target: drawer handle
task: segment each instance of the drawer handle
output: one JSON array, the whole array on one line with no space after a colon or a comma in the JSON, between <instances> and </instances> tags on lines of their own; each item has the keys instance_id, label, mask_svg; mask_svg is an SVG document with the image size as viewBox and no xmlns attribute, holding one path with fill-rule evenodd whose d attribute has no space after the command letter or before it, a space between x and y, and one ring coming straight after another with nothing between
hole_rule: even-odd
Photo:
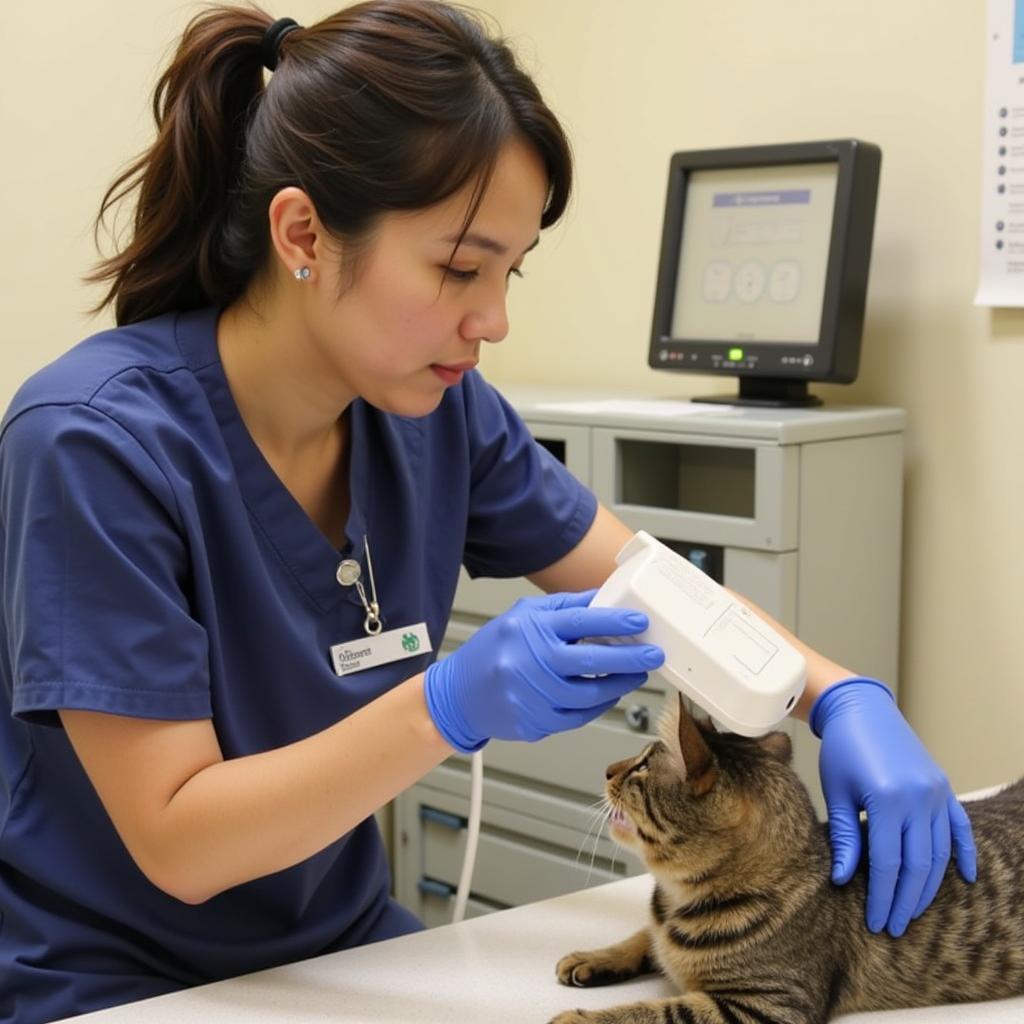
<instances>
[{"instance_id":1,"label":"drawer handle","mask_svg":"<svg viewBox=\"0 0 1024 1024\"><path fill-rule=\"evenodd\" d=\"M419 817L422 822L428 822L457 831L467 828L467 820L460 816L444 812L422 805L419 810Z\"/></svg>"},{"instance_id":2,"label":"drawer handle","mask_svg":"<svg viewBox=\"0 0 1024 1024\"><path fill-rule=\"evenodd\" d=\"M637 732L645 732L649 731L650 718L649 708L645 705L635 704L626 708L625 715L625 721L630 729Z\"/></svg>"},{"instance_id":3,"label":"drawer handle","mask_svg":"<svg viewBox=\"0 0 1024 1024\"><path fill-rule=\"evenodd\" d=\"M455 887L440 881L426 877L422 877L417 883L417 887L420 893L438 896L444 898L451 898L455 891Z\"/></svg>"}]
</instances>

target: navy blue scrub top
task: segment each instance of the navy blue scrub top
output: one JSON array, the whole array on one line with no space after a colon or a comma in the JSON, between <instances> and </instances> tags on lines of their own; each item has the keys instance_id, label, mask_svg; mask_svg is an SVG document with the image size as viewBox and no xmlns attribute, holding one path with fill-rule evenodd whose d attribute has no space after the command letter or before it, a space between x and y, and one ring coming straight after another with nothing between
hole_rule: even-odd
<instances>
[{"instance_id":1,"label":"navy blue scrub top","mask_svg":"<svg viewBox=\"0 0 1024 1024\"><path fill-rule=\"evenodd\" d=\"M340 556L360 558L367 531L385 630L425 620L435 652L445 631L461 562L473 575L516 576L548 567L578 544L596 514L595 498L533 440L512 408L475 372L448 390L436 411L420 420L385 414L358 399L351 407L351 503L346 548L340 554L310 520L265 461L240 418L218 359L215 309L158 318L90 337L33 377L19 390L0 427L0 533L3 597L0 643L0 835L0 1021L32 1024L394 936L420 924L389 898L389 874L377 825L372 817L307 861L190 907L146 880L123 846L59 724L57 709L82 709L156 719L212 719L225 759L280 747L326 728L427 666L432 653L340 678L330 664L330 645L363 637L364 611L355 592L334 579Z\"/></svg>"}]
</instances>

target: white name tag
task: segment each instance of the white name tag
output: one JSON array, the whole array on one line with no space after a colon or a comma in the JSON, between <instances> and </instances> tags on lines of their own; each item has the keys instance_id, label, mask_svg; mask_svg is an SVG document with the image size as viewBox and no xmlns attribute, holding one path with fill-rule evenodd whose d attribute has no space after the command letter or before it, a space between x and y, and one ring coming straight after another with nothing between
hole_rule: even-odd
<instances>
[{"instance_id":1,"label":"white name tag","mask_svg":"<svg viewBox=\"0 0 1024 1024\"><path fill-rule=\"evenodd\" d=\"M331 646L330 652L335 672L341 676L431 652L432 648L425 621L416 624L383 632L375 636L368 636L357 640Z\"/></svg>"}]
</instances>

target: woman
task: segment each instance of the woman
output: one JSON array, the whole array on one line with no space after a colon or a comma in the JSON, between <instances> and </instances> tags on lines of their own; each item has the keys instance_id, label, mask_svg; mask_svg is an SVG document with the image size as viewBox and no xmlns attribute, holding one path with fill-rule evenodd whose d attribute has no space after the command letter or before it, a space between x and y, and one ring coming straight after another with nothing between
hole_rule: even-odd
<instances>
[{"instance_id":1,"label":"woman","mask_svg":"<svg viewBox=\"0 0 1024 1024\"><path fill-rule=\"evenodd\" d=\"M454 751L476 750L492 737L529 740L588 722L641 682L663 657L655 646L576 643L587 636L642 633L643 615L587 607L629 531L531 440L516 414L474 371L482 344L506 335L505 289L541 232L563 213L572 184L569 150L561 128L509 51L462 11L422 0L374 0L305 28L249 8L214 8L192 20L156 90L157 141L109 190L100 213L135 192L134 232L126 248L98 267L119 326L85 341L22 386L4 420L0 440L0 520L3 532L2 692L11 712L0 724L0 1020L32 1024L400 934L420 925L388 896L388 871L372 813ZM945 781L881 688L806 650L810 679L803 707L823 734L823 776L834 820L838 879L854 868L859 850L858 810L868 808L873 863L869 924L898 931L931 900L949 857L952 814L961 870L971 873L969 829ZM441 663L433 664L462 562L476 575L526 575L552 595L518 603Z\"/></svg>"}]
</instances>

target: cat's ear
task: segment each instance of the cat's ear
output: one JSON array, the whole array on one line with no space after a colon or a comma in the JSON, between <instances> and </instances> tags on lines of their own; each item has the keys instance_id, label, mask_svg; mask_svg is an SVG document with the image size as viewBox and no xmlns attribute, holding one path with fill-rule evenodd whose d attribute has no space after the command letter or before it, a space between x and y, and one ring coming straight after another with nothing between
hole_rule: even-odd
<instances>
[{"instance_id":1,"label":"cat's ear","mask_svg":"<svg viewBox=\"0 0 1024 1024\"><path fill-rule=\"evenodd\" d=\"M687 710L681 694L679 694L676 709L676 733L674 746L679 752L683 763L686 781L694 795L703 796L710 791L718 777L718 771L713 754L704 737L697 723Z\"/></svg>"},{"instance_id":2,"label":"cat's ear","mask_svg":"<svg viewBox=\"0 0 1024 1024\"><path fill-rule=\"evenodd\" d=\"M686 775L679 739L679 716L686 713L681 694L678 701L670 697L665 700L657 724L657 732L668 751L677 765L680 776Z\"/></svg>"},{"instance_id":3,"label":"cat's ear","mask_svg":"<svg viewBox=\"0 0 1024 1024\"><path fill-rule=\"evenodd\" d=\"M784 764L790 764L793 752L791 738L786 734L779 731L774 731L758 739L759 746L774 758Z\"/></svg>"}]
</instances>

